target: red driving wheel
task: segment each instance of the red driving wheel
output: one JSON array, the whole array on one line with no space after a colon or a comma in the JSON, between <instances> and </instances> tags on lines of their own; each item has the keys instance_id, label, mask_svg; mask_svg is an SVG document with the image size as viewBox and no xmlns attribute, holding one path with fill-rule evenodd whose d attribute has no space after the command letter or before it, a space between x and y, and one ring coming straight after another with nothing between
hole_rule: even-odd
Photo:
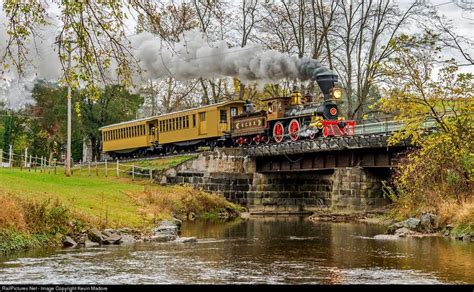
<instances>
[{"instance_id":1,"label":"red driving wheel","mask_svg":"<svg viewBox=\"0 0 474 292\"><path fill-rule=\"evenodd\" d=\"M299 136L300 124L296 119L292 119L289 125L289 131L290 139L293 141L297 141Z\"/></svg>"},{"instance_id":2,"label":"red driving wheel","mask_svg":"<svg viewBox=\"0 0 474 292\"><path fill-rule=\"evenodd\" d=\"M283 140L284 134L284 127L282 123L280 122L278 122L274 125L273 130L273 134L274 140L278 143L279 143Z\"/></svg>"}]
</instances>

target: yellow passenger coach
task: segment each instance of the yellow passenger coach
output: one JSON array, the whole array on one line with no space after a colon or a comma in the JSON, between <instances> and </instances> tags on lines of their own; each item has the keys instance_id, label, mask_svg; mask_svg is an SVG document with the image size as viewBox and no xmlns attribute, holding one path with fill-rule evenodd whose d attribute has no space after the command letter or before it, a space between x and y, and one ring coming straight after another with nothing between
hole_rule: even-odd
<instances>
[{"instance_id":1,"label":"yellow passenger coach","mask_svg":"<svg viewBox=\"0 0 474 292\"><path fill-rule=\"evenodd\" d=\"M100 128L103 152L113 157L128 157L156 153L171 153L175 151L188 150L194 150L201 146L210 146L211 148L224 143L230 137L229 133L231 128L230 118L241 113L243 109L244 101L227 101L214 104L151 117L124 122L107 126Z\"/></svg>"}]
</instances>

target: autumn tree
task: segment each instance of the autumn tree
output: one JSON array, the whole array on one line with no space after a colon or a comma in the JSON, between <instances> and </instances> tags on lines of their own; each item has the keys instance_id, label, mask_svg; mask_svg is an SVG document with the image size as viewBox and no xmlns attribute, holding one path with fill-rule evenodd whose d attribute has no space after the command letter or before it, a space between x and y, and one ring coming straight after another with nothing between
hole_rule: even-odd
<instances>
[{"instance_id":1,"label":"autumn tree","mask_svg":"<svg viewBox=\"0 0 474 292\"><path fill-rule=\"evenodd\" d=\"M445 211L450 206L459 206L468 202L473 198L474 158L474 78L473 74L461 74L453 60L444 60L441 54L441 49L438 35L432 33L421 36L400 35L392 48L395 52L383 66L387 88L380 103L381 110L393 114L395 119L403 122L403 128L389 139L392 144L404 139L409 139L416 148L407 157L407 161L401 165L395 181L400 197L396 199L399 213L403 215L414 215L423 211L433 211L445 215L444 219L455 214Z\"/></svg>"}]
</instances>

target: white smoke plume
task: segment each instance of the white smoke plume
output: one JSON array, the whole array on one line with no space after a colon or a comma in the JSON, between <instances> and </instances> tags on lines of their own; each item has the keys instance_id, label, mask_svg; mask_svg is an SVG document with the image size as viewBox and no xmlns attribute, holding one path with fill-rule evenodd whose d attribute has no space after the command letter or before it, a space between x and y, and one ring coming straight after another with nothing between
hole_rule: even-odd
<instances>
[{"instance_id":1,"label":"white smoke plume","mask_svg":"<svg viewBox=\"0 0 474 292\"><path fill-rule=\"evenodd\" d=\"M267 50L254 46L229 48L225 41L221 41L208 43L204 35L196 30L185 32L180 42L171 45L163 42L151 33L145 32L130 37L132 55L137 59L142 70L140 75L134 76L134 81L139 87L142 81L171 77L180 80L189 80L197 78L210 78L237 77L243 82L256 82L260 85L277 82L286 78L291 79L308 80L313 78L318 74L330 72L316 60L304 58L300 59L274 50ZM9 107L16 108L32 102L31 91L36 80L41 79L54 82L63 76L61 65L58 56L57 47L54 43L60 27L53 17L51 23L43 28L38 38L28 43L29 57L32 63L26 71L24 75L20 77L12 67L7 73L0 77L0 101L5 101ZM0 54L3 54L7 41L6 26L0 19ZM109 80L117 80L112 72ZM3 12L0 9L0 18ZM110 72L115 71L111 68Z\"/></svg>"},{"instance_id":2,"label":"white smoke plume","mask_svg":"<svg viewBox=\"0 0 474 292\"><path fill-rule=\"evenodd\" d=\"M154 79L165 77L173 77L179 80L187 80L201 77L205 78L238 77L242 82L254 81L261 83L273 83L287 78L292 79L306 80L313 79L316 75L331 72L316 60L305 58L299 58L273 50L267 50L254 46L229 48L225 41L208 43L203 34L196 30L185 32L181 42L174 44L171 48L165 45L155 36L147 32L141 33L131 38L132 45L134 48L135 56L140 62L140 66L144 71L143 78Z\"/></svg>"},{"instance_id":3,"label":"white smoke plume","mask_svg":"<svg viewBox=\"0 0 474 292\"><path fill-rule=\"evenodd\" d=\"M31 104L33 101L31 97L31 91L36 80L41 79L51 81L55 81L63 75L55 44L54 43L59 29L54 17L49 25L42 27L37 36L34 40L29 40L26 44L29 53L28 57L32 62L26 66L24 74L20 77L11 61L6 60L10 68L2 74L0 74L0 100L6 103L9 108L19 108L27 104ZM6 48L8 39L6 22L7 18L5 16L4 11L0 8L0 56L3 56ZM0 66L3 67L3 62Z\"/></svg>"}]
</instances>

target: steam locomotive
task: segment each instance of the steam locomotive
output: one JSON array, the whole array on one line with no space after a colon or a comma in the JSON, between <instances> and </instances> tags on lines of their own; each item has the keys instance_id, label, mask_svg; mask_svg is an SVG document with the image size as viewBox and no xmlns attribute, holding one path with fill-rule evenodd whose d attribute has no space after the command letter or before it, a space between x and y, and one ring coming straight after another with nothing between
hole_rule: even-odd
<instances>
[{"instance_id":1,"label":"steam locomotive","mask_svg":"<svg viewBox=\"0 0 474 292\"><path fill-rule=\"evenodd\" d=\"M342 96L341 89L337 87L337 75L328 74L326 75L317 75L316 80L323 94L323 102L316 102L311 94L306 94L302 99L300 93L295 86L290 96L280 97L273 97L263 100L266 104L266 110L254 111L252 103L245 103L243 113L232 118L232 127L230 136L234 143L239 146L272 142L281 143L286 140L289 141L296 141L300 139L312 139L321 135L325 137L354 135L355 121L346 121L343 117L339 117L339 113L337 105L335 101Z\"/></svg>"}]
</instances>

